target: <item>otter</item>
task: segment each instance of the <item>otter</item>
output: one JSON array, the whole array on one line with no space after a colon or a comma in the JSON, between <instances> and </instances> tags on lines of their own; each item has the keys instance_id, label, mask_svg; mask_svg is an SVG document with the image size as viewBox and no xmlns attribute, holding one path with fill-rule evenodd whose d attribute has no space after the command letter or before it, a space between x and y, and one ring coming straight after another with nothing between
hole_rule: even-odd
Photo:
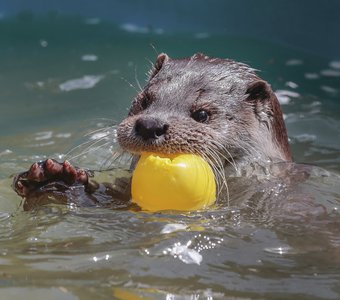
<instances>
[{"instance_id":1,"label":"otter","mask_svg":"<svg viewBox=\"0 0 340 300\"><path fill-rule=\"evenodd\" d=\"M118 142L123 150L131 153L137 157L143 152L174 153L192 153L200 155L206 159L217 173L228 176L255 162L260 165L276 162L292 162L292 157L287 132L279 102L269 84L258 76L253 68L230 59L212 58L200 53L184 59L172 59L166 54L162 53L157 58L146 85L133 101L127 117L118 125L117 132ZM102 189L100 183L94 186L89 184L90 172L74 167L68 162L60 163L51 159L33 164L29 170L15 176L13 184L14 190L25 199L44 198L40 203L49 202L43 194L50 192L68 202L74 186L85 186L84 191L80 196L88 195L89 200L83 202L97 204L101 202L93 196L94 190L103 192L106 196L120 198L123 202L129 200L129 196L124 195L123 183L115 184L116 188L110 189L107 185Z\"/></svg>"}]
</instances>

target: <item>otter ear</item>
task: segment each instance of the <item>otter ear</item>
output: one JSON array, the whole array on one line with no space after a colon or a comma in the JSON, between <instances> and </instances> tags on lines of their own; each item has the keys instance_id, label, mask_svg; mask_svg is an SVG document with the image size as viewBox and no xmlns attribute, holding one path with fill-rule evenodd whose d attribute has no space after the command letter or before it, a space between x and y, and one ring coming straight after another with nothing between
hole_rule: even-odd
<instances>
[{"instance_id":1,"label":"otter ear","mask_svg":"<svg viewBox=\"0 0 340 300\"><path fill-rule=\"evenodd\" d=\"M273 103L275 103L275 99L276 97L268 83L262 80L257 80L251 84L248 88L246 93L247 95L246 101L252 105L256 118L261 122L265 124L269 129L269 121L273 116Z\"/></svg>"},{"instance_id":2,"label":"otter ear","mask_svg":"<svg viewBox=\"0 0 340 300\"><path fill-rule=\"evenodd\" d=\"M246 100L251 102L256 101L256 102L260 101L262 102L268 99L272 96L272 91L268 83L262 80L258 80L252 83L251 83L246 92L247 97Z\"/></svg>"},{"instance_id":3,"label":"otter ear","mask_svg":"<svg viewBox=\"0 0 340 300\"><path fill-rule=\"evenodd\" d=\"M153 68L150 73L150 79L154 77L161 69L164 64L169 60L169 56L167 54L163 53L159 54Z\"/></svg>"}]
</instances>

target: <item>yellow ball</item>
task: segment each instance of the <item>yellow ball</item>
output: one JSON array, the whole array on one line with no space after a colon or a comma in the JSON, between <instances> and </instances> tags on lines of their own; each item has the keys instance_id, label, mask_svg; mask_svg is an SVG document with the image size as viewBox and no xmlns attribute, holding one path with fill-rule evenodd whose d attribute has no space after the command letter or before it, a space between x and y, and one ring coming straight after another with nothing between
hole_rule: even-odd
<instances>
[{"instance_id":1,"label":"yellow ball","mask_svg":"<svg viewBox=\"0 0 340 300\"><path fill-rule=\"evenodd\" d=\"M213 204L216 198L216 184L214 175L212 170L208 163L200 156L188 154L168 155L164 155L149 153L143 153L140 158L132 177L132 200L136 203L144 210L152 211L169 210L180 210L187 211L201 209Z\"/></svg>"}]
</instances>

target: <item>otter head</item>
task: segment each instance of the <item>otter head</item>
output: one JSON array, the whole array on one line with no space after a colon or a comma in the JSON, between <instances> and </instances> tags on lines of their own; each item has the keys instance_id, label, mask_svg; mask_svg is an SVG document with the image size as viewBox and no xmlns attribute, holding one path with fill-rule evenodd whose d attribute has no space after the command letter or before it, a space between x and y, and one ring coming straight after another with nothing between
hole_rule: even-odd
<instances>
[{"instance_id":1,"label":"otter head","mask_svg":"<svg viewBox=\"0 0 340 300\"><path fill-rule=\"evenodd\" d=\"M252 69L244 64L226 59L209 58L200 53L185 59L171 59L165 54L160 54L150 75L149 81L133 102L128 115L121 123L118 128L118 140L123 149L136 154L143 152L174 153L194 153L214 161L233 162L239 162L259 160L268 161L292 161L286 130L279 103L269 84L258 77Z\"/></svg>"}]
</instances>

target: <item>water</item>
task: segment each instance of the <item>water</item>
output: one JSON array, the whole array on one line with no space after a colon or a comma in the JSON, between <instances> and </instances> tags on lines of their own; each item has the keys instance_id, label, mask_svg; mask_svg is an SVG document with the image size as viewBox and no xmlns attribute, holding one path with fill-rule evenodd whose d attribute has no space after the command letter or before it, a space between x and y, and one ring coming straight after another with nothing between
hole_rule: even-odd
<instances>
[{"instance_id":1,"label":"water","mask_svg":"<svg viewBox=\"0 0 340 300\"><path fill-rule=\"evenodd\" d=\"M0 21L0 102L0 299L36 299L48 297L52 299L139 299L137 295L151 299L339 299L340 295L340 201L339 159L340 145L339 93L340 89L339 62L316 56L262 40L229 36L197 35L174 35L148 28L140 29L79 18L63 17L53 14L38 18L28 14L22 14L18 17ZM234 201L229 207L225 204L207 211L182 214L159 213L151 214L138 212L56 205L44 206L30 212L23 212L21 201L10 188L10 175L26 169L34 161L48 157L63 158L68 151L93 136L83 137L87 133L122 119L140 84L145 82L145 74L158 53L163 51L174 57L190 56L195 52L204 52L211 56L230 57L250 64L260 70L260 75L270 82L282 101L295 161L316 165L328 171L316 168L313 177L296 185L296 191L313 198L313 205L321 204L325 210L321 216L294 216L280 215L274 191L266 196L257 191L255 186L249 186L253 198L247 198L247 193L234 194ZM96 169L101 167L107 155L99 153L78 160L80 166ZM279 188L276 192L289 204L292 199ZM302 199L301 205L310 205Z\"/></svg>"}]
</instances>

